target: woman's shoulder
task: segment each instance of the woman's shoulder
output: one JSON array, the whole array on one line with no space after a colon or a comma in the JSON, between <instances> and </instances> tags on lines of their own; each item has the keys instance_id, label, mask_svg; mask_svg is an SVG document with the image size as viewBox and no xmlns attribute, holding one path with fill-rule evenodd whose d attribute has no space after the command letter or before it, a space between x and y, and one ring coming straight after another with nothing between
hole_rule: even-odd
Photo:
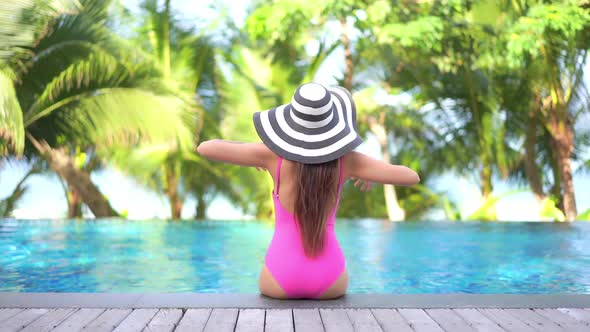
<instances>
[{"instance_id":1,"label":"woman's shoulder","mask_svg":"<svg viewBox=\"0 0 590 332\"><path fill-rule=\"evenodd\" d=\"M344 171L347 176L349 173L348 171L352 169L357 164L359 159L363 158L364 154L360 152L356 151L350 151L343 156L342 159L344 166Z\"/></svg>"},{"instance_id":2,"label":"woman's shoulder","mask_svg":"<svg viewBox=\"0 0 590 332\"><path fill-rule=\"evenodd\" d=\"M276 167L278 162L279 156L273 151L263 143L252 143L252 152L257 154L261 158L265 160L265 167L269 170Z\"/></svg>"},{"instance_id":3,"label":"woman's shoulder","mask_svg":"<svg viewBox=\"0 0 590 332\"><path fill-rule=\"evenodd\" d=\"M275 153L263 143L259 142L255 143L250 143L250 147L255 151L261 155L269 158L273 157L275 158L277 157Z\"/></svg>"}]
</instances>

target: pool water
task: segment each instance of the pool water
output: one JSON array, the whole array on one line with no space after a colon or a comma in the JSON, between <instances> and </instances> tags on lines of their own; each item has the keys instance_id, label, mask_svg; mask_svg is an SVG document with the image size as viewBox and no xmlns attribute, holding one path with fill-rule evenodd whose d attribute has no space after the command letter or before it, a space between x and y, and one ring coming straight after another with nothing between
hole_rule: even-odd
<instances>
[{"instance_id":1,"label":"pool water","mask_svg":"<svg viewBox=\"0 0 590 332\"><path fill-rule=\"evenodd\" d=\"M193 222L100 220L82 221L28 221L0 220L0 292L150 292L257 293L259 273L273 233L273 224L269 222L217 221ZM590 293L590 223L541 223L417 222L395 223L377 220L339 220L336 224L336 233L347 260L350 278L348 293Z\"/></svg>"}]
</instances>

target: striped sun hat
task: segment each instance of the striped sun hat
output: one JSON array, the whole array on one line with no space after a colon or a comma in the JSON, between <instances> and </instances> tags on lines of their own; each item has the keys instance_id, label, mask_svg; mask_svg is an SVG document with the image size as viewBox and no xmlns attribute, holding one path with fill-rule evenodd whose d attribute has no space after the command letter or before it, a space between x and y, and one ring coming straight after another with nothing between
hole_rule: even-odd
<instances>
[{"instance_id":1,"label":"striped sun hat","mask_svg":"<svg viewBox=\"0 0 590 332\"><path fill-rule=\"evenodd\" d=\"M358 134L355 103L349 91L342 87L336 86L327 88L317 83L306 83L298 87L289 103L264 111L255 112L253 116L254 125L259 136L265 145L278 155L286 159L308 164L322 163L336 159L351 151L361 144L362 140Z\"/></svg>"}]
</instances>

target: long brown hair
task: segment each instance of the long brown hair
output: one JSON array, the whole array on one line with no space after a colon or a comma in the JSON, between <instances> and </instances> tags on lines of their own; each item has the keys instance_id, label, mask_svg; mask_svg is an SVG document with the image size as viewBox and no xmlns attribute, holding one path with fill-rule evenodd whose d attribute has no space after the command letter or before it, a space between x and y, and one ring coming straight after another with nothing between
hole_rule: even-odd
<instances>
[{"instance_id":1,"label":"long brown hair","mask_svg":"<svg viewBox=\"0 0 590 332\"><path fill-rule=\"evenodd\" d=\"M310 257L314 257L318 255L323 251L325 239L327 219L337 199L339 178L339 161L338 159L327 162L316 164L310 164L296 163L297 190L294 208L294 214L298 223L306 256Z\"/></svg>"}]
</instances>

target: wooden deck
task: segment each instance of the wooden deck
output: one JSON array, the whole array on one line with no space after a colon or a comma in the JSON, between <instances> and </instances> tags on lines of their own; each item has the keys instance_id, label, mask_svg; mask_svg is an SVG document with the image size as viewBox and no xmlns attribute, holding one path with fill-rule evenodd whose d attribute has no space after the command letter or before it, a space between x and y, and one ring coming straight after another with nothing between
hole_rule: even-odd
<instances>
[{"instance_id":1,"label":"wooden deck","mask_svg":"<svg viewBox=\"0 0 590 332\"><path fill-rule=\"evenodd\" d=\"M267 332L280 331L303 331L307 332L322 331L330 332L363 331L458 331L590 331L590 309L574 308L505 309L495 308L464 308L426 309L404 308L395 309L381 308L368 308L360 309L352 308L334 309L326 308L304 309L259 309L237 308L196 308L182 309L168 308L164 309L144 308L131 309L119 308L1 308L0 313L0 332L17 331L198 331L222 332L227 331L263 331Z\"/></svg>"}]
</instances>

